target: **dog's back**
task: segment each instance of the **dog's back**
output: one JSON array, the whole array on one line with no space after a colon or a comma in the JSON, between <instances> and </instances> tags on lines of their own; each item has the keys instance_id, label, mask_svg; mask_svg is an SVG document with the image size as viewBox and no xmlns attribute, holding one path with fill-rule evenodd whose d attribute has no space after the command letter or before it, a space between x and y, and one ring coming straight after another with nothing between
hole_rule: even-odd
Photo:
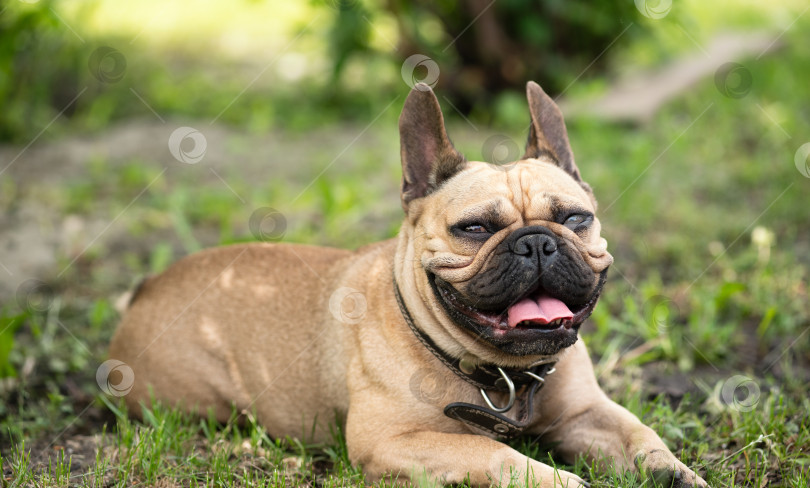
<instances>
[{"instance_id":1,"label":"dog's back","mask_svg":"<svg viewBox=\"0 0 810 488\"><path fill-rule=\"evenodd\" d=\"M186 408L198 408L202 415L211 407L220 420L228 419L234 405L239 410L268 409L258 414L269 431L281 435L308 430L312 425L302 425L317 417L327 422L334 420L335 410L344 412L348 405L343 359L334 354L335 345L342 342L340 328L330 327L331 319L312 320L312 310L329 310L329 289L345 258L353 255L351 251L300 245L270 244L243 244L211 249L183 258L163 273L143 282L126 311L111 345L110 358L125 362L134 372L134 384L126 399L133 413L140 414L139 402L149 403L150 395L168 404L184 404ZM272 405L285 404L284 414L276 416ZM331 342L330 354L324 354L320 345ZM290 417L291 408L302 415Z\"/></svg>"}]
</instances>

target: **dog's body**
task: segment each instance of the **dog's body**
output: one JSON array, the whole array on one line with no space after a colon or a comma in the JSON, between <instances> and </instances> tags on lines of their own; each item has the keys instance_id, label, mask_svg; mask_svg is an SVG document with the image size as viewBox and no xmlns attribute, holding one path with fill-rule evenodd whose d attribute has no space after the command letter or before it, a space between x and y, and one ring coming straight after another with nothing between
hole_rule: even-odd
<instances>
[{"instance_id":1,"label":"dog's body","mask_svg":"<svg viewBox=\"0 0 810 488\"><path fill-rule=\"evenodd\" d=\"M330 421L344 423L349 456L373 480L387 474L412 479L423 475L449 484L467 480L476 485L503 482L528 470L540 486L575 486L579 478L528 458L494 438L498 433L479 429L442 412L450 402L464 402L461 408L510 426L557 444L556 452L570 463L578 454L702 487L705 483L672 455L656 434L623 408L610 401L598 387L586 349L577 338L577 329L595 305L611 258L602 239L590 189L578 176L558 109L537 85L530 84L528 92L533 124L526 156L508 169L466 160L449 144L436 98L426 85L417 86L406 102L401 121L403 172L402 204L408 214L397 239L367 246L355 252L298 245L250 244L208 250L183 259L159 276L149 279L137 292L114 339L110 356L132 366L136 381L126 400L132 407L149 399L151 389L157 399L203 410L213 408L218 418L225 421L233 409L253 411L270 434L328 441ZM543 387L530 411L517 412L536 391L528 387L511 389L520 404L500 415L495 406L508 404L510 393L500 387L486 393L495 405L487 411L482 391L451 362L460 359L480 370L501 368L513 378L543 362L556 361L556 372L530 382Z\"/></svg>"}]
</instances>

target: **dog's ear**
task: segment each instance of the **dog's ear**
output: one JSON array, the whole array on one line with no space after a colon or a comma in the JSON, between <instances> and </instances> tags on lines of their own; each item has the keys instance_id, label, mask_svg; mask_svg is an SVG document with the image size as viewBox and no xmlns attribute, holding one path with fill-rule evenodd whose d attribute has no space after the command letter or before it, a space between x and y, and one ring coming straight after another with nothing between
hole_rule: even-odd
<instances>
[{"instance_id":1,"label":"dog's ear","mask_svg":"<svg viewBox=\"0 0 810 488\"><path fill-rule=\"evenodd\" d=\"M430 87L423 83L417 83L406 99L399 121L401 159L403 174L401 193L402 206L407 211L409 204L412 200L426 196L459 171L465 162L464 156L456 150L447 135L439 102Z\"/></svg>"},{"instance_id":2,"label":"dog's ear","mask_svg":"<svg viewBox=\"0 0 810 488\"><path fill-rule=\"evenodd\" d=\"M527 85L527 96L531 119L531 125L525 153L523 159L547 156L551 157L559 167L567 172L578 182L582 181L579 170L575 164L562 113L554 102L542 89L537 83L530 81Z\"/></svg>"}]
</instances>

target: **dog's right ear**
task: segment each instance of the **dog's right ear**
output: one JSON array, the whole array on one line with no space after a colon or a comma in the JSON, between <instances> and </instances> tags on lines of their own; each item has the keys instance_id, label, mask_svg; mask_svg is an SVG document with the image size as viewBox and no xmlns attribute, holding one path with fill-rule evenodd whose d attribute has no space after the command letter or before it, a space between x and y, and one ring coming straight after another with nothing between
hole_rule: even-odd
<instances>
[{"instance_id":1,"label":"dog's right ear","mask_svg":"<svg viewBox=\"0 0 810 488\"><path fill-rule=\"evenodd\" d=\"M446 180L458 172L466 161L463 155L456 150L447 135L439 103L430 86L423 83L417 83L406 99L399 121L401 159L403 174L401 190L401 198L403 209L407 212L409 203L415 199L424 197L439 187Z\"/></svg>"}]
</instances>

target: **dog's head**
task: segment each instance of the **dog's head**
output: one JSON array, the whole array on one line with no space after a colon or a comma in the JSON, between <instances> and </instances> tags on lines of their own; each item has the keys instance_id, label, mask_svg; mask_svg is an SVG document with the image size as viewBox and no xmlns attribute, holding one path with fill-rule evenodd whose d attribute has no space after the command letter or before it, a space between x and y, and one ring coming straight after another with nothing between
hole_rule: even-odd
<instances>
[{"instance_id":1,"label":"dog's head","mask_svg":"<svg viewBox=\"0 0 810 488\"><path fill-rule=\"evenodd\" d=\"M401 153L403 172L401 200L408 217L404 229L409 240L407 256L403 256L405 270L410 274L422 300L450 335L463 343L482 342L500 352L515 356L553 355L576 342L578 328L594 308L611 261L595 214L596 204L589 186L583 182L574 161L562 115L554 102L532 81L526 86L532 124L525 154L519 161L501 166L466 159L453 146L446 133L439 103L428 85L417 85L407 97L400 120Z\"/></svg>"}]
</instances>

